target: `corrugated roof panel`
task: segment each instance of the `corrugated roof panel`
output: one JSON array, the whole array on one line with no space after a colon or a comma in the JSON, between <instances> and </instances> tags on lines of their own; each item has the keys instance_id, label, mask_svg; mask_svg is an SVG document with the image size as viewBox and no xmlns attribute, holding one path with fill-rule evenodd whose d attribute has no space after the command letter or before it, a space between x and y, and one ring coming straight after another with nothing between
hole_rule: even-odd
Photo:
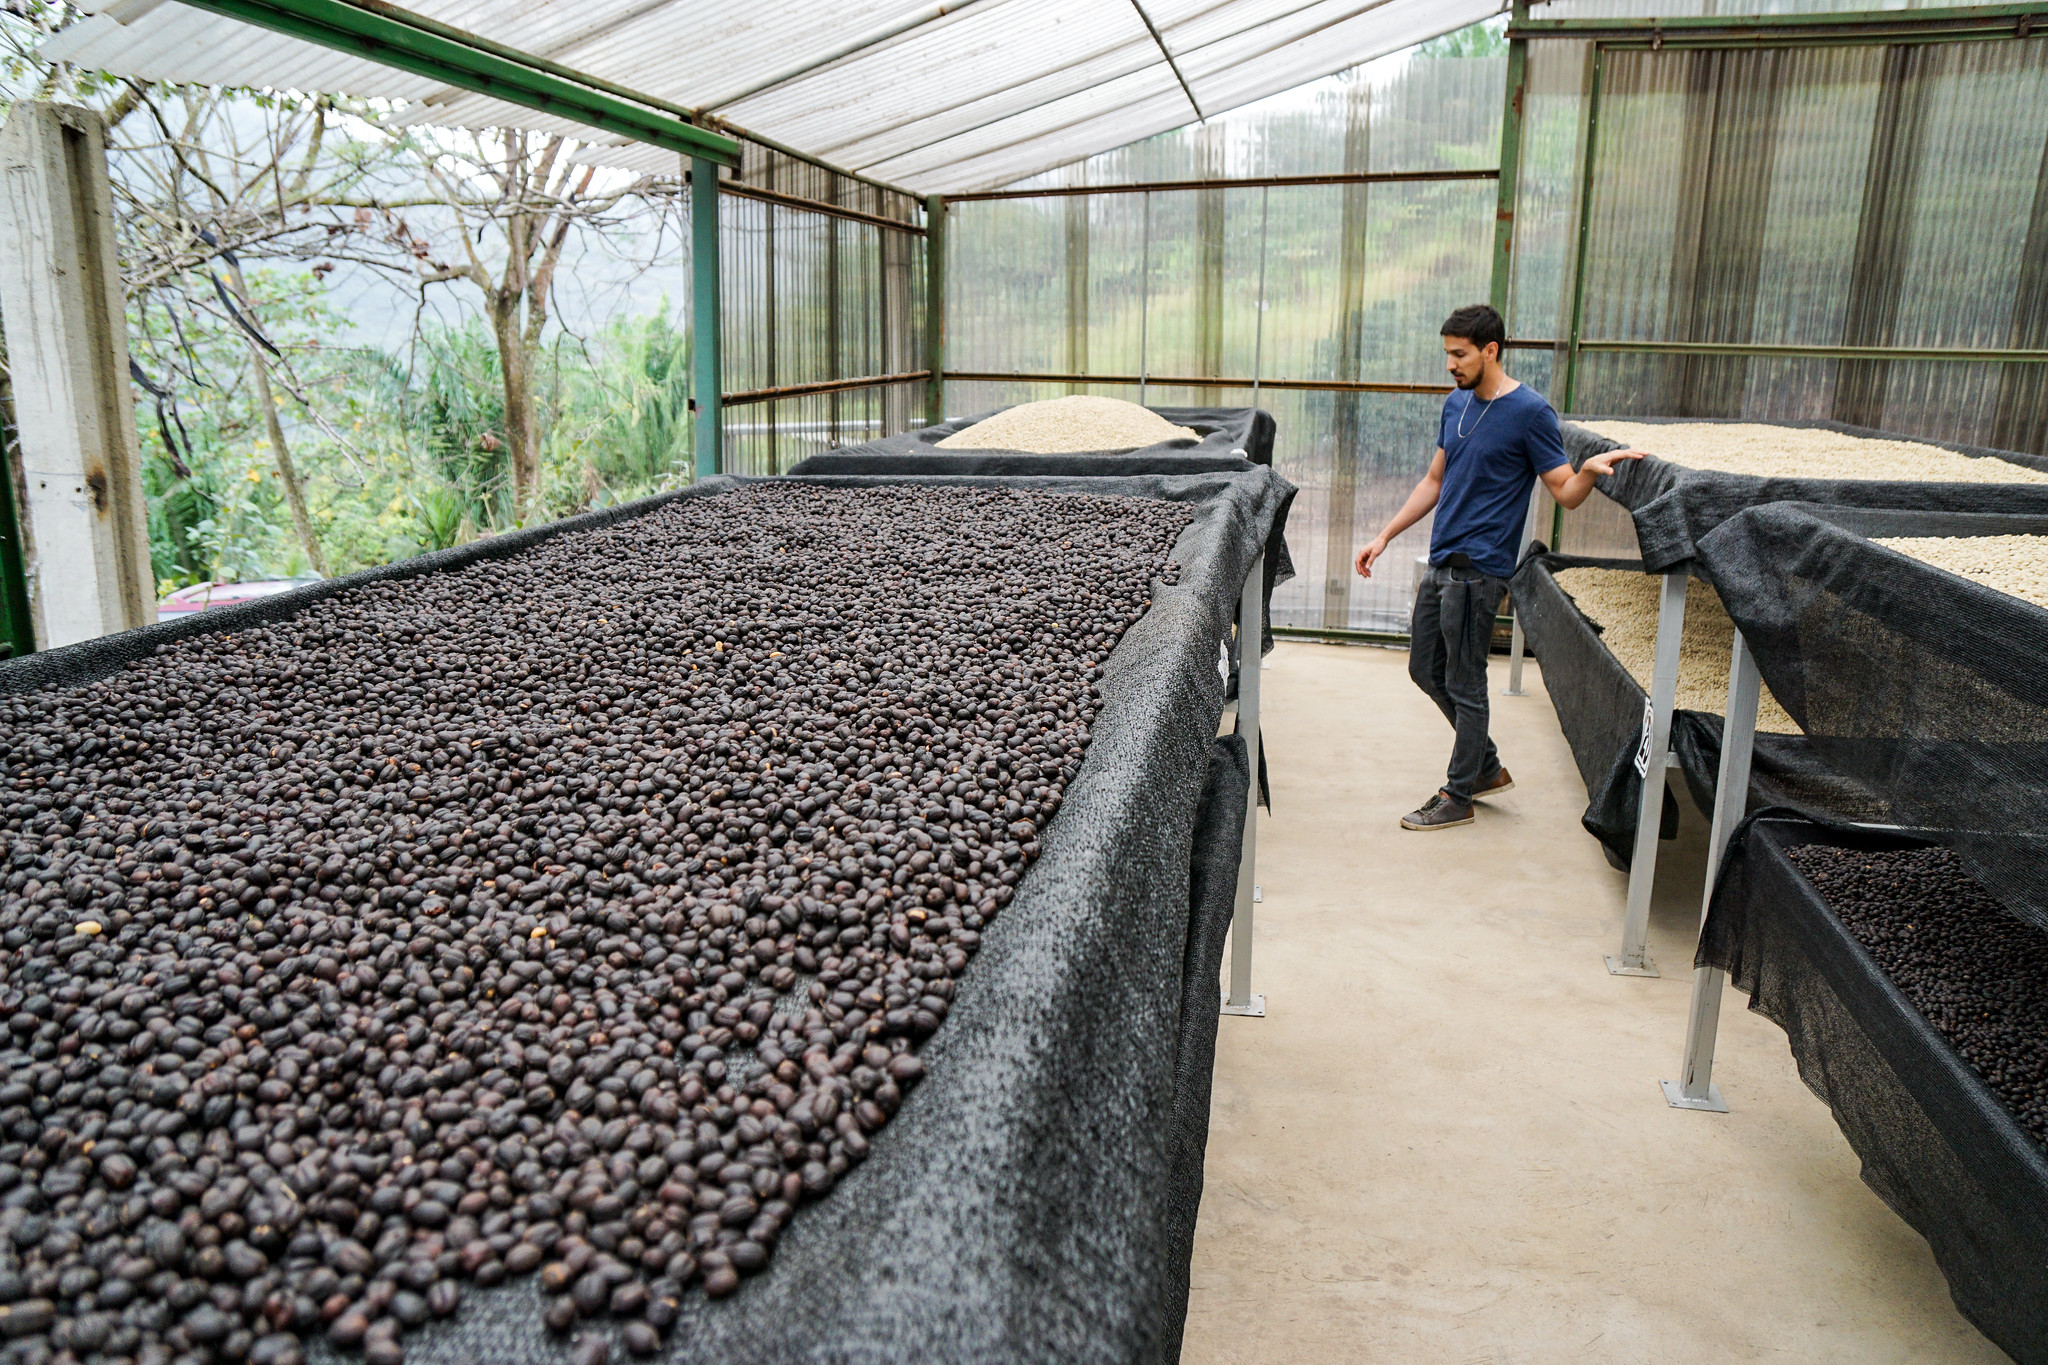
<instances>
[{"instance_id":1,"label":"corrugated roof panel","mask_svg":"<svg viewBox=\"0 0 2048 1365\"><path fill-rule=\"evenodd\" d=\"M1190 122L1195 112L1133 5L1082 0L969 0L935 16L930 0L765 0L739 7L696 0L415 0L420 13L692 109L732 99L714 111L734 124L918 190L986 188ZM407 101L407 121L461 127L519 126L613 144L615 137L167 0L123 25L120 5L71 26L44 47L50 57L141 78L314 91ZM1205 113L1212 115L1455 28L1504 8L1498 0L1147 0L1147 9ZM638 167L640 156L599 148L591 160ZM746 95L758 81L794 70L792 77ZM1833 0L1773 0L1803 6Z\"/></svg>"}]
</instances>

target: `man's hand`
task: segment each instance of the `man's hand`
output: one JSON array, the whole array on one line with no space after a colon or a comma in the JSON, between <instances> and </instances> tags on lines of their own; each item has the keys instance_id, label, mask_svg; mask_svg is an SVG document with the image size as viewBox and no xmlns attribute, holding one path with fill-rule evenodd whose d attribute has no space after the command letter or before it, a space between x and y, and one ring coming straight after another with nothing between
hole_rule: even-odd
<instances>
[{"instance_id":1,"label":"man's hand","mask_svg":"<svg viewBox=\"0 0 2048 1365\"><path fill-rule=\"evenodd\" d=\"M1588 457L1581 464L1581 471L1598 477L1612 474L1616 463L1625 460L1639 460L1645 457L1648 452L1631 448L1606 452Z\"/></svg>"},{"instance_id":2,"label":"man's hand","mask_svg":"<svg viewBox=\"0 0 2048 1365\"><path fill-rule=\"evenodd\" d=\"M1386 538L1382 536L1374 539L1359 551L1355 561L1356 572L1363 578L1370 580L1374 563L1386 552L1388 545Z\"/></svg>"}]
</instances>

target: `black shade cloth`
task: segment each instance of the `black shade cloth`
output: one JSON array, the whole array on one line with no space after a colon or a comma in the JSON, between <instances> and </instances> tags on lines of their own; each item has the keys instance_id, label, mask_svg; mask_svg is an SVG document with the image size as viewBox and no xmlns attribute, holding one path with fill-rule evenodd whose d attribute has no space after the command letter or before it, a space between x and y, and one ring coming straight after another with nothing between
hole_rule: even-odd
<instances>
[{"instance_id":1,"label":"black shade cloth","mask_svg":"<svg viewBox=\"0 0 2048 1365\"><path fill-rule=\"evenodd\" d=\"M1802 1079L1827 1104L1862 1165L1863 1179L1894 1211L1926 1238L1962 1314L2023 1365L2048 1363L2048 1158L1983 1081L1891 981L1787 858L1787 849L1814 843L1873 850L1925 846L1896 836L1827 830L1795 819L1764 818L1749 824L1731 846L1702 935L1697 963L1723 968L1751 998L1751 1008L1784 1027Z\"/></svg>"},{"instance_id":2,"label":"black shade cloth","mask_svg":"<svg viewBox=\"0 0 2048 1365\"><path fill-rule=\"evenodd\" d=\"M723 1302L690 1294L672 1337L672 1358L694 1362L1169 1361L1177 1357L1207 1120L1222 934L1231 910L1247 768L1240 741L1219 768L1217 732L1224 699L1217 662L1254 554L1281 534L1295 488L1263 467L1242 474L1158 475L1132 479L820 478L804 482L860 487L919 482L1162 498L1196 504L1196 518L1175 544L1179 584L1154 583L1152 605L1106 660L1087 756L1042 840L1043 849L965 975L948 1021L921 1051L929 1072L857 1166L828 1197L799 1211L768 1269ZM86 683L177 637L285 618L314 600L377 579L413 576L520 550L554 534L626 520L674 498L710 497L752 480L719 478L677 493L1 665L0 692ZM487 1291L469 1290L460 1316L407 1337L412 1362L559 1362L565 1351L540 1325L541 1291L531 1278ZM317 1340L312 1355L338 1359Z\"/></svg>"},{"instance_id":3,"label":"black shade cloth","mask_svg":"<svg viewBox=\"0 0 2048 1365\"><path fill-rule=\"evenodd\" d=\"M1080 457L1098 474L1229 472L1241 468L1241 461L1270 468L1276 429L1274 418L1262 409L1160 406L1147 409L1170 423L1197 431L1198 439L1176 438L1128 451L1088 453ZM1000 408L970 417L956 418L899 435L884 437L809 457L791 470L792 475L913 472L895 461L910 457L920 461L920 472L1003 475L1079 473L1066 465L1040 462L1076 460L1077 456L1046 456L1020 452L944 450L937 443L1008 409ZM922 463L932 459L949 461L944 467Z\"/></svg>"},{"instance_id":4,"label":"black shade cloth","mask_svg":"<svg viewBox=\"0 0 2048 1365\"><path fill-rule=\"evenodd\" d=\"M2010 910L2048 929L2048 611L1874 543L1851 525L1884 535L2003 534L2027 527L2025 519L1891 514L1779 504L1742 511L1700 541L1698 565L1715 586L1751 648L1766 684L1803 730L1816 759L1879 794L1889 811L1886 824L1939 830L1973 876ZM2048 530L2048 517L2030 523Z\"/></svg>"},{"instance_id":5,"label":"black shade cloth","mask_svg":"<svg viewBox=\"0 0 2048 1365\"><path fill-rule=\"evenodd\" d=\"M1544 683L1590 797L1581 823L1602 845L1612 865L1627 870L1632 860L1643 782L1634 765L1643 732L1647 693L1602 641L1601 632L1555 580L1556 572L1579 566L1640 573L1639 562L1543 553L1537 546L1511 581L1514 603L1532 651L1541 663ZM1755 742L1748 809L1783 806L1822 816L1874 822L1885 817L1884 805L1867 789L1835 772L1817 758L1801 736L1759 732ZM1720 715L1681 708L1674 713L1670 741L1689 795L1702 813L1711 814L1717 786L1724 721ZM1664 838L1676 837L1677 805L1666 789L1660 832Z\"/></svg>"},{"instance_id":6,"label":"black shade cloth","mask_svg":"<svg viewBox=\"0 0 2048 1365\"><path fill-rule=\"evenodd\" d=\"M1624 463L1595 483L1598 490L1631 511L1645 567L1657 573L1694 557L1698 541L1727 519L1747 507L1788 500L1851 507L1974 513L2048 513L2048 485L1851 480L1820 478L1767 478L1690 469L1653 456ZM2048 457L1931 441L1832 422L1777 422L1769 424L1794 429L1823 429L1857 437L1913 441L1979 458L2000 459L2035 470L2048 470ZM1584 418L1562 423L1565 448L1576 469L1587 456L1624 447L1578 423L1583 421L1608 420L1662 424L1706 424L1709 419L1628 417Z\"/></svg>"}]
</instances>

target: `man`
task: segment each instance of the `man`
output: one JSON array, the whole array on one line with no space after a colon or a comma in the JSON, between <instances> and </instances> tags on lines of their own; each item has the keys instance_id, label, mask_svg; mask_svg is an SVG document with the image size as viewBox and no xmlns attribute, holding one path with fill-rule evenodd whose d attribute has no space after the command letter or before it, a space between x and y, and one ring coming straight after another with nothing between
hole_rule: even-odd
<instances>
[{"instance_id":1,"label":"man","mask_svg":"<svg viewBox=\"0 0 2048 1365\"><path fill-rule=\"evenodd\" d=\"M1544 398L1509 377L1500 366L1505 327L1496 310L1482 303L1457 309L1441 327L1447 369L1457 385L1442 409L1437 449L1428 471L1387 526L1356 555L1356 570L1367 579L1391 540L1435 509L1428 568L1418 588L1411 624L1410 676L1454 725L1455 740L1446 782L1435 795L1400 821L1404 829L1427 831L1471 825L1474 800L1507 792L1514 784L1489 737L1487 662L1496 611L1508 587L1533 482L1540 477L1557 503L1568 510L1581 504L1619 460L1642 458L1640 450L1615 451L1587 458L1575 474L1563 449L1557 415Z\"/></svg>"}]
</instances>

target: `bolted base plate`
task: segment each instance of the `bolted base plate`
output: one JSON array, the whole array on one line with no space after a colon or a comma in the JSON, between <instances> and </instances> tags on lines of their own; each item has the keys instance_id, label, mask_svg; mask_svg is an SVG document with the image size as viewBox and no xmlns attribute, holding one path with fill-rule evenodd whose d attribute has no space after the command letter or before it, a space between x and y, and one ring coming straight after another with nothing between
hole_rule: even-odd
<instances>
[{"instance_id":1,"label":"bolted base plate","mask_svg":"<svg viewBox=\"0 0 2048 1365\"><path fill-rule=\"evenodd\" d=\"M1664 1079L1660 1083L1669 1107L1706 1112L1725 1113L1730 1112L1717 1085L1709 1084L1707 1094L1704 1098L1691 1098L1683 1093L1681 1083Z\"/></svg>"},{"instance_id":2,"label":"bolted base plate","mask_svg":"<svg viewBox=\"0 0 2048 1365\"><path fill-rule=\"evenodd\" d=\"M1233 1004L1226 998L1221 1007L1221 1014L1248 1017L1265 1017L1265 999L1263 994L1254 994L1243 1004Z\"/></svg>"},{"instance_id":3,"label":"bolted base plate","mask_svg":"<svg viewBox=\"0 0 2048 1365\"><path fill-rule=\"evenodd\" d=\"M1503 690L1501 695L1508 697L1525 697L1529 695L1525 689L1520 690L1509 688Z\"/></svg>"},{"instance_id":4,"label":"bolted base plate","mask_svg":"<svg viewBox=\"0 0 2048 1365\"><path fill-rule=\"evenodd\" d=\"M1631 965L1624 958L1614 955L1606 955L1605 962L1610 975L1655 978L1660 977L1660 973L1646 955L1640 964Z\"/></svg>"}]
</instances>

